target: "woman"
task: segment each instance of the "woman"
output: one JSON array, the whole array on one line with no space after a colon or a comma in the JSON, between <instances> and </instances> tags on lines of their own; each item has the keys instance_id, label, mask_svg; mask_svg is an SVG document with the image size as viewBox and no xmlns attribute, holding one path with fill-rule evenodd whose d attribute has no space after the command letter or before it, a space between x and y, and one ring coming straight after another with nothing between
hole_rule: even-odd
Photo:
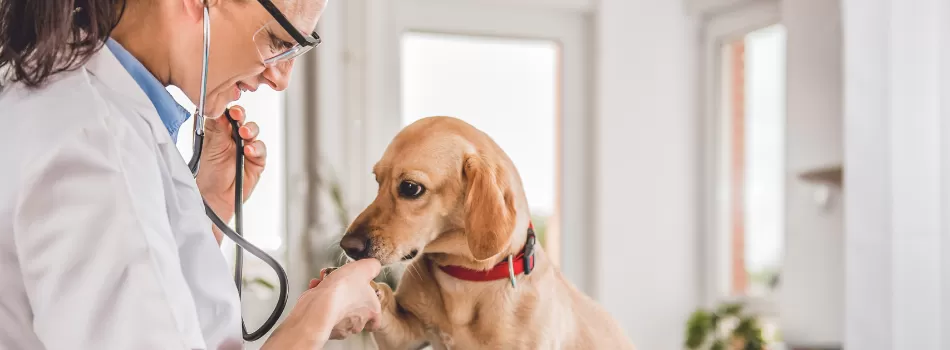
<instances>
[{"instance_id":1,"label":"woman","mask_svg":"<svg viewBox=\"0 0 950 350\"><path fill-rule=\"evenodd\" d=\"M194 179L174 145L178 127L189 117L163 87L174 84L193 101L200 101L205 8L210 16L211 44L204 115L222 116L227 104L264 83L279 91L286 88L295 56L313 47L317 41L299 40L314 29L326 0L0 0L0 72L5 72L0 95L0 119L8 136L1 138L0 229L0 349L226 349L242 347L239 299L218 246L221 238L205 215L200 196L225 220L233 215L234 155L227 118L209 119L198 180ZM292 311L264 344L265 349L317 349L329 338L376 326L380 305L369 282L380 271L377 261L367 260L345 266L301 295ZM254 123L241 124L239 132L245 140L247 159L244 192L249 195L265 167L266 151ZM243 109L233 108L229 114L241 123L245 119Z\"/></svg>"}]
</instances>

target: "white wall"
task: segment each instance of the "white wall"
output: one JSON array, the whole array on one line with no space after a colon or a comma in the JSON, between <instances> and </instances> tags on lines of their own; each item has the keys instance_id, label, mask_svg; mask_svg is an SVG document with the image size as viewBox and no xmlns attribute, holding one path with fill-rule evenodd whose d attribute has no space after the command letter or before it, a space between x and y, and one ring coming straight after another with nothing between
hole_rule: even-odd
<instances>
[{"instance_id":1,"label":"white wall","mask_svg":"<svg viewBox=\"0 0 950 350\"><path fill-rule=\"evenodd\" d=\"M596 189L597 246L595 250L596 293L601 303L618 319L640 349L681 349L686 318L699 303L697 228L698 115L697 76L699 34L696 21L686 16L682 1L662 0L601 0L597 12L596 88L593 93L597 118L595 136L597 153L595 178L591 186Z\"/></svg>"},{"instance_id":2,"label":"white wall","mask_svg":"<svg viewBox=\"0 0 950 350\"><path fill-rule=\"evenodd\" d=\"M786 164L789 172L786 178L786 245L783 271L780 282L779 301L780 326L785 340L791 343L820 344L840 344L842 338L843 318L843 203L840 191L833 191L829 207L823 208L816 203L814 196L819 187L801 180L798 176L802 171L842 163L842 93L841 36L839 0L788 0L782 2L782 18L787 30L787 145Z\"/></svg>"},{"instance_id":3,"label":"white wall","mask_svg":"<svg viewBox=\"0 0 950 350\"><path fill-rule=\"evenodd\" d=\"M846 329L845 346L849 349L875 350L904 349L947 349L950 344L950 221L950 108L946 103L950 97L950 4L946 0L844 0L846 87L845 138L848 186L846 219Z\"/></svg>"}]
</instances>

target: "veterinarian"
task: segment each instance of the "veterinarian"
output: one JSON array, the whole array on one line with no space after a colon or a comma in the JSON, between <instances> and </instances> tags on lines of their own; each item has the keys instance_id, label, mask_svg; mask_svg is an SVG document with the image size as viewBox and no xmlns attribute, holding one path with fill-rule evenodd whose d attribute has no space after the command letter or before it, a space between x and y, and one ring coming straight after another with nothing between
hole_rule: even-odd
<instances>
[{"instance_id":1,"label":"veterinarian","mask_svg":"<svg viewBox=\"0 0 950 350\"><path fill-rule=\"evenodd\" d=\"M294 58L320 43L313 30L327 0L0 0L0 120L5 137L0 138L0 341L0 349L238 349L243 347L240 297L219 247L223 232L212 227L200 197L205 197L209 210L225 221L234 216L235 187L248 197L265 169L266 149L256 124L248 123L241 107L225 108L245 91L253 91L265 84L278 91L286 89ZM321 347L326 339L377 326L380 306L370 281L381 269L376 260L365 260L344 266L298 297L295 306L262 346L266 349L312 349ZM197 179L176 149L177 130L190 116L164 88L170 84L179 88L200 107L199 121L207 117ZM238 127L243 149L232 140L232 125ZM233 169L246 159L243 175Z\"/></svg>"}]
</instances>

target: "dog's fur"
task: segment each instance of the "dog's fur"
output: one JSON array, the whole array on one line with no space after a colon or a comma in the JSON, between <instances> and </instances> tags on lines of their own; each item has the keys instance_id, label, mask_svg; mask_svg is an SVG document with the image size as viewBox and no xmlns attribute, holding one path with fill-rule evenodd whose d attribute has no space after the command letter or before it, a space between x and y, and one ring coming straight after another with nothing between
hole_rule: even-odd
<instances>
[{"instance_id":1,"label":"dog's fur","mask_svg":"<svg viewBox=\"0 0 950 350\"><path fill-rule=\"evenodd\" d=\"M540 245L536 245L536 268L530 275L518 275L516 288L507 280L473 282L456 279L441 271L438 266L454 265L486 271L510 255L517 255L525 244L530 215L520 176L509 158L487 135L457 118L431 117L413 123L397 135L374 168L379 188L377 197L350 226L344 238L367 241L366 257L376 258L385 266L414 256L395 293L387 286L381 284L383 312L381 327L374 335L381 349L415 349L428 342L436 349L634 349L627 337L609 314L568 282L547 257ZM405 180L424 186L425 192L413 200L399 194L399 186Z\"/></svg>"}]
</instances>

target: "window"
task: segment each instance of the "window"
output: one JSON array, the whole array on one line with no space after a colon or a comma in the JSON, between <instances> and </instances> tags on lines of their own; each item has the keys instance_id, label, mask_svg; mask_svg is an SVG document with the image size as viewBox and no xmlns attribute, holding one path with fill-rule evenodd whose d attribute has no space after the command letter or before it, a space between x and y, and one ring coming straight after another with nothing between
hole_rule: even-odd
<instances>
[{"instance_id":1,"label":"window","mask_svg":"<svg viewBox=\"0 0 950 350\"><path fill-rule=\"evenodd\" d=\"M539 241L550 253L559 222L558 213L558 186L559 52L559 46L551 41L418 33L409 32L402 37L402 124L407 125L419 119L430 116L450 116L462 119L485 132L500 145L514 162L522 178Z\"/></svg>"},{"instance_id":2,"label":"window","mask_svg":"<svg viewBox=\"0 0 950 350\"><path fill-rule=\"evenodd\" d=\"M785 170L785 31L782 25L772 25L749 33L735 40L727 41L721 48L720 59L719 163L718 183L720 236L726 238L720 243L726 267L723 276L728 296L757 297L768 297L776 286L780 276L784 238Z\"/></svg>"}]
</instances>

